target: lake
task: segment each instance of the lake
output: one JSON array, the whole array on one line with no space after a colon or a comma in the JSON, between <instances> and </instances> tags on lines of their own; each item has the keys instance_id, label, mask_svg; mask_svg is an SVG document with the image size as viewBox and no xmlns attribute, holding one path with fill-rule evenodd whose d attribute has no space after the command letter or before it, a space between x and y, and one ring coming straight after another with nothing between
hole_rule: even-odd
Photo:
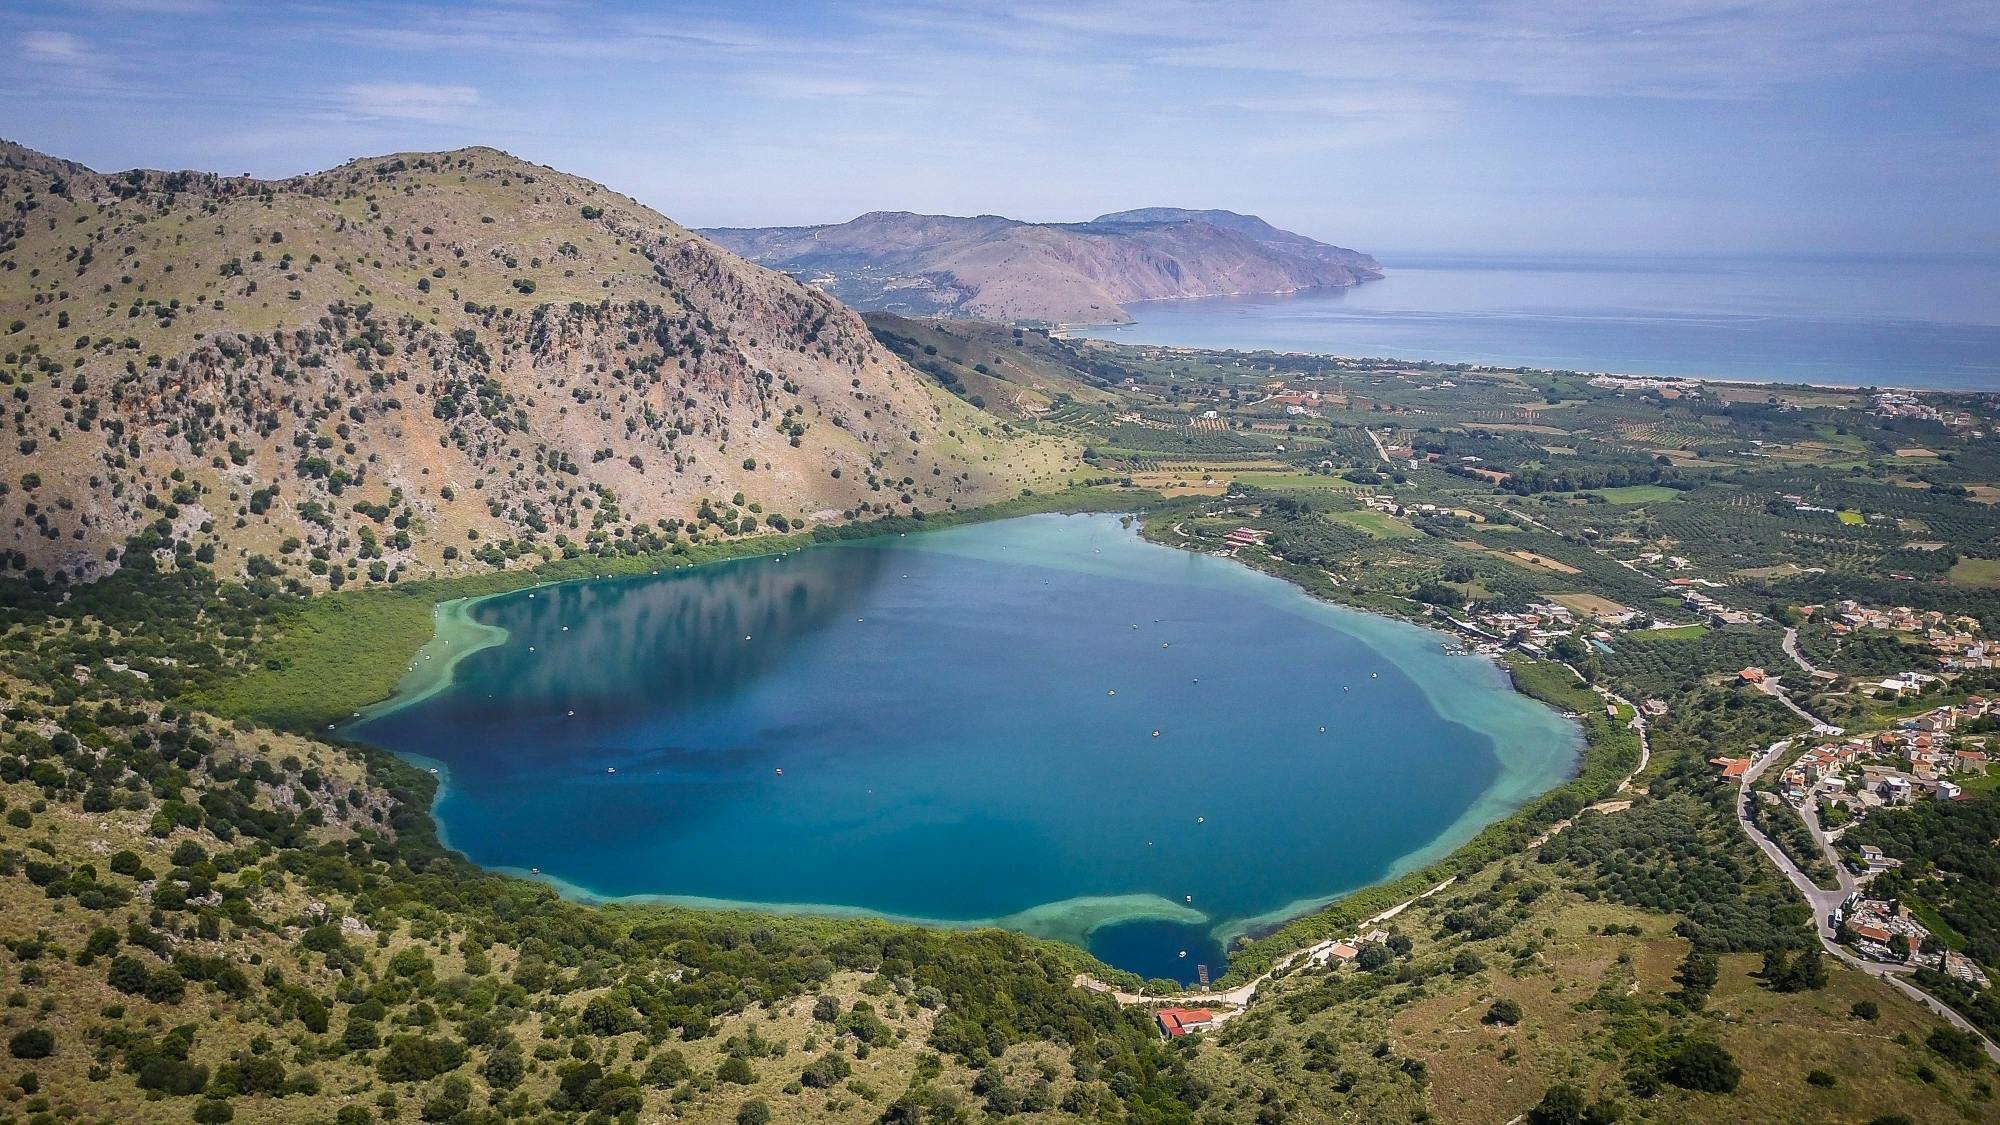
<instances>
[{"instance_id":1,"label":"lake","mask_svg":"<svg viewBox=\"0 0 2000 1125\"><path fill-rule=\"evenodd\" d=\"M1772 382L2000 390L2000 261L1992 258L1699 258L1432 256L1385 256L1386 278L1350 289L1316 291L1290 296L1141 302L1128 305L1136 325L1078 330L1078 334L1118 341L1222 349L1295 351L1337 355Z\"/></svg>"},{"instance_id":2,"label":"lake","mask_svg":"<svg viewBox=\"0 0 2000 1125\"><path fill-rule=\"evenodd\" d=\"M352 728L354 735L441 771L437 816L451 845L486 866L539 875L578 897L871 915L954 925L991 923L1083 944L1119 968L1190 981L1201 964L1220 976L1229 938L1435 858L1569 774L1580 744L1574 724L1516 693L1488 660L1444 652L1439 633L1319 603L1295 587L1228 560L1148 543L1117 515L1039 515L616 579L550 585L447 607L402 696Z\"/></svg>"}]
</instances>

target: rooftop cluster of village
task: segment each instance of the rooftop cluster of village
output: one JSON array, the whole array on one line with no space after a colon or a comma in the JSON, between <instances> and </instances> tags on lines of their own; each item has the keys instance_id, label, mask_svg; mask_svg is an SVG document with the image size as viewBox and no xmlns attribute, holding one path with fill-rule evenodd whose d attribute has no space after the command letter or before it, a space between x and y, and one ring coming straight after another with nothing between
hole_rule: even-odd
<instances>
[{"instance_id":1,"label":"rooftop cluster of village","mask_svg":"<svg viewBox=\"0 0 2000 1125\"><path fill-rule=\"evenodd\" d=\"M1870 412L1878 417L1913 419L1938 422L1969 438L1981 438L1986 423L1969 411L1940 408L1924 401L1912 392L1891 391L1877 393L1872 397Z\"/></svg>"},{"instance_id":2,"label":"rooftop cluster of village","mask_svg":"<svg viewBox=\"0 0 2000 1125\"><path fill-rule=\"evenodd\" d=\"M1784 803L1801 817L1820 848L1843 863L1842 887L1855 887L1830 918L1841 938L1863 956L1877 961L1934 969L1985 989L1988 977L1973 960L1947 949L1906 905L1889 895L1871 895L1867 887L1876 876L1903 868L1903 862L1874 845L1847 847L1841 842L1850 829L1878 811L1925 801L1968 800L1967 787L1981 785L1990 767L1989 736L1993 717L2000 717L2000 702L1973 694L1962 703L1948 703L1896 721L1890 729L1821 740L1807 747L1779 774L1775 791L1763 795L1771 804ZM1752 767L1752 759L1725 757L1712 760L1724 779L1740 778Z\"/></svg>"}]
</instances>

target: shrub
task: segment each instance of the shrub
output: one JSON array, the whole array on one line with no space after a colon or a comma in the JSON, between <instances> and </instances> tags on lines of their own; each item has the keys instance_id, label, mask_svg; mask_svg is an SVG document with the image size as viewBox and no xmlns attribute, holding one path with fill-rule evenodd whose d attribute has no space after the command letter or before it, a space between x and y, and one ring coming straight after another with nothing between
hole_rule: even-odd
<instances>
[{"instance_id":1,"label":"shrub","mask_svg":"<svg viewBox=\"0 0 2000 1125\"><path fill-rule=\"evenodd\" d=\"M1574 1085L1563 1083L1550 1088L1541 1101L1525 1116L1529 1125L1610 1125L1619 1119L1619 1107L1603 1100L1587 1104L1583 1090Z\"/></svg>"},{"instance_id":2,"label":"shrub","mask_svg":"<svg viewBox=\"0 0 2000 1125\"><path fill-rule=\"evenodd\" d=\"M481 1071L481 1075L490 1086L497 1090L509 1090L518 1085L525 1072L522 1056L517 1050L503 1049L489 1055Z\"/></svg>"},{"instance_id":3,"label":"shrub","mask_svg":"<svg viewBox=\"0 0 2000 1125\"><path fill-rule=\"evenodd\" d=\"M1861 1000L1854 1003L1850 1010L1852 1015L1857 1018L1868 1021L1875 1021L1879 1015L1879 1006L1874 1000Z\"/></svg>"},{"instance_id":4,"label":"shrub","mask_svg":"<svg viewBox=\"0 0 2000 1125\"><path fill-rule=\"evenodd\" d=\"M752 1099L742 1104L735 1117L737 1125L766 1125L772 1118L772 1112L768 1104L762 1099Z\"/></svg>"},{"instance_id":5,"label":"shrub","mask_svg":"<svg viewBox=\"0 0 2000 1125\"><path fill-rule=\"evenodd\" d=\"M845 1057L836 1052L829 1052L807 1066L800 1076L802 1085L818 1089L829 1089L851 1075L852 1069Z\"/></svg>"},{"instance_id":6,"label":"shrub","mask_svg":"<svg viewBox=\"0 0 2000 1125\"><path fill-rule=\"evenodd\" d=\"M756 1075L746 1060L737 1056L731 1056L719 1066L716 1076L718 1081L746 1085L753 1084L756 1080Z\"/></svg>"},{"instance_id":7,"label":"shrub","mask_svg":"<svg viewBox=\"0 0 2000 1125\"><path fill-rule=\"evenodd\" d=\"M14 1034L9 1041L9 1053L16 1059L39 1059L49 1057L54 1051L55 1041L53 1033L43 1028L31 1028Z\"/></svg>"},{"instance_id":8,"label":"shrub","mask_svg":"<svg viewBox=\"0 0 2000 1125\"><path fill-rule=\"evenodd\" d=\"M692 1076L692 1070L681 1051L675 1047L655 1052L648 1061L643 1076L643 1082L654 1087L664 1088L676 1085Z\"/></svg>"},{"instance_id":9,"label":"shrub","mask_svg":"<svg viewBox=\"0 0 2000 1125\"><path fill-rule=\"evenodd\" d=\"M1522 1010L1518 1002L1509 998L1502 998L1494 1001L1482 1018L1483 1023L1512 1026L1518 1024L1522 1018Z\"/></svg>"},{"instance_id":10,"label":"shrub","mask_svg":"<svg viewBox=\"0 0 2000 1125\"><path fill-rule=\"evenodd\" d=\"M464 1048L454 1041L415 1035L399 1035L390 1038L378 1066L378 1071L385 1080L400 1082L423 1081L456 1069L464 1062Z\"/></svg>"},{"instance_id":11,"label":"shrub","mask_svg":"<svg viewBox=\"0 0 2000 1125\"><path fill-rule=\"evenodd\" d=\"M1968 1069L1978 1067L1984 1059L1984 1054L1979 1038L1976 1034L1940 1024L1926 1039L1926 1045L1936 1053L1957 1065Z\"/></svg>"},{"instance_id":12,"label":"shrub","mask_svg":"<svg viewBox=\"0 0 2000 1125\"><path fill-rule=\"evenodd\" d=\"M1712 1042L1700 1040L1684 1044L1667 1058L1661 1074L1668 1082L1685 1089L1715 1093L1729 1093L1737 1089L1741 1076L1740 1069L1726 1049Z\"/></svg>"},{"instance_id":13,"label":"shrub","mask_svg":"<svg viewBox=\"0 0 2000 1125\"><path fill-rule=\"evenodd\" d=\"M1832 1072L1822 1068L1815 1068L1807 1073L1805 1080L1810 1085L1821 1088L1833 1088L1837 1083L1837 1078Z\"/></svg>"}]
</instances>

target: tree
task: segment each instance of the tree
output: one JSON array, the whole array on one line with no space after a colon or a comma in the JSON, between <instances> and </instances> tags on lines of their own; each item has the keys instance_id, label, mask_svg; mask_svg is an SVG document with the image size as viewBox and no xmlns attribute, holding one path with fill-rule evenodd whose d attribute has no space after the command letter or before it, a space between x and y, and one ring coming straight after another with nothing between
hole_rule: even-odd
<instances>
[{"instance_id":1,"label":"tree","mask_svg":"<svg viewBox=\"0 0 2000 1125\"><path fill-rule=\"evenodd\" d=\"M716 1076L718 1081L746 1085L753 1084L756 1080L756 1075L746 1060L739 1056L730 1056L718 1068Z\"/></svg>"},{"instance_id":2,"label":"tree","mask_svg":"<svg viewBox=\"0 0 2000 1125\"><path fill-rule=\"evenodd\" d=\"M144 992L151 974L144 962L130 955L116 957L109 970L108 979L112 987L129 995Z\"/></svg>"},{"instance_id":3,"label":"tree","mask_svg":"<svg viewBox=\"0 0 2000 1125\"><path fill-rule=\"evenodd\" d=\"M1357 955L1356 964L1361 970L1372 971L1386 965L1393 959L1393 955L1387 947L1379 943L1369 943L1362 946Z\"/></svg>"},{"instance_id":4,"label":"tree","mask_svg":"<svg viewBox=\"0 0 2000 1125\"><path fill-rule=\"evenodd\" d=\"M1826 987L1829 978L1823 954L1817 950L1808 950L1801 953L1781 977L1777 984L1778 990L1783 992L1814 991Z\"/></svg>"},{"instance_id":5,"label":"tree","mask_svg":"<svg viewBox=\"0 0 2000 1125\"><path fill-rule=\"evenodd\" d=\"M812 1013L814 1019L820 1022L831 1023L837 1021L840 1015L840 1005L837 997L822 994L815 1001Z\"/></svg>"},{"instance_id":6,"label":"tree","mask_svg":"<svg viewBox=\"0 0 2000 1125\"><path fill-rule=\"evenodd\" d=\"M1480 972L1486 968L1486 963L1476 953L1469 949L1459 951L1453 961L1452 970L1456 975L1465 976Z\"/></svg>"},{"instance_id":7,"label":"tree","mask_svg":"<svg viewBox=\"0 0 2000 1125\"><path fill-rule=\"evenodd\" d=\"M525 1072L522 1056L518 1050L509 1048L496 1051L489 1055L481 1070L481 1075L490 1086L497 1090L510 1090L519 1084Z\"/></svg>"},{"instance_id":8,"label":"tree","mask_svg":"<svg viewBox=\"0 0 2000 1125\"><path fill-rule=\"evenodd\" d=\"M1705 1003L1708 994L1718 980L1719 967L1716 955L1693 948L1684 958L1677 970L1675 980L1680 984L1683 998L1690 1006L1699 1007Z\"/></svg>"},{"instance_id":9,"label":"tree","mask_svg":"<svg viewBox=\"0 0 2000 1125\"><path fill-rule=\"evenodd\" d=\"M642 1078L646 1084L659 1088L671 1087L691 1077L692 1071L681 1051L676 1048L668 1048L654 1053L648 1061Z\"/></svg>"},{"instance_id":10,"label":"tree","mask_svg":"<svg viewBox=\"0 0 2000 1125\"><path fill-rule=\"evenodd\" d=\"M1576 1086L1565 1083L1550 1088L1539 1103L1528 1112L1527 1119L1530 1125L1583 1125L1587 1108L1583 1091Z\"/></svg>"},{"instance_id":11,"label":"tree","mask_svg":"<svg viewBox=\"0 0 2000 1125\"><path fill-rule=\"evenodd\" d=\"M1875 1021L1879 1015L1879 1006L1874 1000L1861 1000L1856 1002L1850 1007L1851 1014L1857 1018L1867 1021Z\"/></svg>"},{"instance_id":12,"label":"tree","mask_svg":"<svg viewBox=\"0 0 2000 1125\"><path fill-rule=\"evenodd\" d=\"M1612 1125L1620 1116L1619 1106L1600 1098L1596 1103L1586 1104L1584 1092L1577 1086L1565 1083L1549 1088L1542 1100L1525 1116L1529 1125Z\"/></svg>"},{"instance_id":13,"label":"tree","mask_svg":"<svg viewBox=\"0 0 2000 1125\"><path fill-rule=\"evenodd\" d=\"M31 1028L14 1034L9 1041L9 1053L16 1059L36 1059L47 1058L54 1052L55 1042L53 1033L43 1028Z\"/></svg>"},{"instance_id":14,"label":"tree","mask_svg":"<svg viewBox=\"0 0 2000 1125\"><path fill-rule=\"evenodd\" d=\"M1662 1074L1670 1083L1685 1089L1715 1093L1732 1093L1740 1083L1741 1072L1730 1053L1718 1044L1705 1040L1695 1040L1684 1044L1667 1058Z\"/></svg>"},{"instance_id":15,"label":"tree","mask_svg":"<svg viewBox=\"0 0 2000 1125\"><path fill-rule=\"evenodd\" d=\"M851 1074L851 1066L842 1054L831 1051L807 1066L800 1076L801 1083L808 1087L819 1089L831 1088Z\"/></svg>"},{"instance_id":16,"label":"tree","mask_svg":"<svg viewBox=\"0 0 2000 1125\"><path fill-rule=\"evenodd\" d=\"M772 1119L772 1112L767 1102L761 1098L748 1100L740 1106L735 1119L738 1125L765 1125Z\"/></svg>"},{"instance_id":17,"label":"tree","mask_svg":"<svg viewBox=\"0 0 2000 1125\"><path fill-rule=\"evenodd\" d=\"M1522 1018L1523 1014L1520 1004L1513 999L1504 997L1494 1001L1482 1018L1483 1023L1512 1026L1518 1024Z\"/></svg>"}]
</instances>

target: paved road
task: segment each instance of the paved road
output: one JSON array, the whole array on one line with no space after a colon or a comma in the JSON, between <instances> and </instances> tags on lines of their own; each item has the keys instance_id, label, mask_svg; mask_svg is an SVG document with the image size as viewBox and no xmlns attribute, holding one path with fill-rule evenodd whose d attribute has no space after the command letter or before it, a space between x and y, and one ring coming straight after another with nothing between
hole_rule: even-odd
<instances>
[{"instance_id":1,"label":"paved road","mask_svg":"<svg viewBox=\"0 0 2000 1125\"><path fill-rule=\"evenodd\" d=\"M1759 689L1777 701L1800 718L1811 724L1815 730L1838 731L1840 728L1828 723L1807 711L1793 701L1783 687L1773 678L1767 678Z\"/></svg>"},{"instance_id":2,"label":"paved road","mask_svg":"<svg viewBox=\"0 0 2000 1125\"><path fill-rule=\"evenodd\" d=\"M1391 460L1381 439L1370 427L1365 430L1373 443L1379 459L1386 464Z\"/></svg>"},{"instance_id":3,"label":"paved road","mask_svg":"<svg viewBox=\"0 0 2000 1125\"><path fill-rule=\"evenodd\" d=\"M1755 798L1750 785L1791 747L1790 741L1780 741L1754 760L1741 779L1736 811L1738 823L1750 840L1768 857L1807 900L1815 914L1816 931L1824 950L1849 966L1888 983L1956 1027L1978 1036L1990 1059L2000 1063L2000 1048L1962 1015L1904 978L1911 970L1904 966L1865 960L1838 942L1829 918L1849 892L1852 880L1837 863L1836 870L1842 872L1842 890L1821 889L1749 820L1748 802Z\"/></svg>"},{"instance_id":4,"label":"paved road","mask_svg":"<svg viewBox=\"0 0 2000 1125\"><path fill-rule=\"evenodd\" d=\"M1650 749L1648 731L1643 712L1629 701L1607 688L1596 685L1591 685L1597 693L1608 701L1630 708L1634 715L1628 726L1636 732L1641 750L1641 755L1634 769L1621 780L1615 792L1622 792L1626 790L1635 776L1645 771L1650 761Z\"/></svg>"},{"instance_id":5,"label":"paved road","mask_svg":"<svg viewBox=\"0 0 2000 1125\"><path fill-rule=\"evenodd\" d=\"M1797 648L1797 628L1787 627L1784 631L1781 646L1786 655L1791 658L1798 667L1809 674L1819 673L1819 669L1804 658Z\"/></svg>"}]
</instances>

